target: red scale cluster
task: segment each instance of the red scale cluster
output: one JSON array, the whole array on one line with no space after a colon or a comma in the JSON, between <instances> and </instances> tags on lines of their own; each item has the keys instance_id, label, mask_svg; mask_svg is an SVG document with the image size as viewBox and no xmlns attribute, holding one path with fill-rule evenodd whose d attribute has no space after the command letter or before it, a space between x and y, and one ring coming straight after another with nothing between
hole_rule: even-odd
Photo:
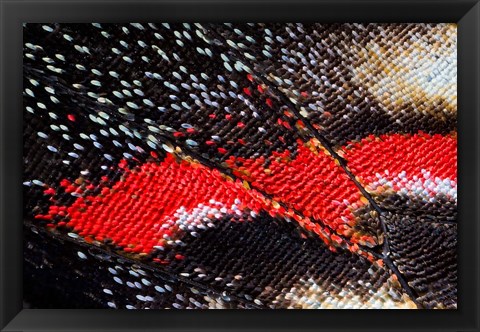
<instances>
[{"instance_id":1,"label":"red scale cluster","mask_svg":"<svg viewBox=\"0 0 480 332\"><path fill-rule=\"evenodd\" d=\"M248 159L232 156L226 161L233 170L234 174L250 182L253 187L273 196L273 200L284 203L290 208L297 210L306 217L325 222L328 226L340 234L349 235L349 229L356 221L351 211L365 204L361 199L361 194L358 189L341 168L337 166L332 158L321 151L317 151L312 141L309 148L299 140L299 146L296 158L292 160L288 150L282 153L274 152L270 159L269 167L265 169L266 158Z\"/></svg>"},{"instance_id":2,"label":"red scale cluster","mask_svg":"<svg viewBox=\"0 0 480 332\"><path fill-rule=\"evenodd\" d=\"M392 180L403 172L408 179L423 178L422 170L430 172L430 178L450 179L457 182L457 142L456 135L443 136L438 134L432 135L421 132L415 134L402 134L382 135L378 137L372 135L355 144L350 145L343 149L344 157L348 162L348 168L366 185L378 180L376 174L380 173L385 179Z\"/></svg>"},{"instance_id":3,"label":"red scale cluster","mask_svg":"<svg viewBox=\"0 0 480 332\"><path fill-rule=\"evenodd\" d=\"M358 250L356 243L370 242L374 241L370 236L353 233L351 228L356 222L353 211L367 204L367 200L332 157L327 154L314 139L306 143L299 141L297 155L293 160L289 151L275 152L268 158L249 159L232 156L226 161L238 180L234 180L215 169L211 169L198 163L181 160L170 154L161 162L149 162L132 169L128 168L126 161L120 161L119 166L123 173L122 179L109 188L107 178L103 178L99 186L86 182L80 185L65 179L59 184L67 192L85 193L70 206L51 206L47 215L38 215L36 219L53 220L62 220L58 225L66 224L88 240L110 239L128 252L150 253L156 245L164 246L168 238L175 239L182 236L182 232L175 223L174 213L182 206L188 212L202 204L207 205L210 200L223 203L226 207L234 205L236 199L240 200L239 210L257 212L264 211L275 217L282 216L291 218L304 228L316 234L333 248L338 245L345 246L354 252ZM339 150L347 161L350 169L366 183L376 180L376 173L386 169L392 177L405 170L409 176L420 175L422 168L430 171L432 177L449 178L456 181L456 138L452 136L430 135L421 133L417 135L387 135L379 137L372 136ZM96 196L86 194L96 188L100 188L100 194ZM347 245L339 235L347 237L353 245ZM52 188L44 193L53 195L57 192ZM273 199L265 198L261 192L271 195Z\"/></svg>"},{"instance_id":4,"label":"red scale cluster","mask_svg":"<svg viewBox=\"0 0 480 332\"><path fill-rule=\"evenodd\" d=\"M181 231L175 223L173 215L180 207L184 207L188 212L202 203L207 205L210 199L221 202L228 206L234 204L235 198L249 202L250 207L259 210L264 206L253 194L245 191L242 183L229 181L219 171L210 169L204 166L183 161L179 162L170 154L160 163L146 163L133 170L128 169L124 160L119 164L119 168L124 169L124 179L115 183L111 188L102 186L101 193L97 196L78 197L70 207L51 206L49 212L49 219L66 212L70 220L65 224L73 228L82 236L87 238L92 237L100 241L108 238L128 252L143 253L150 253L155 245L163 246L166 242L165 237L176 238L180 235ZM62 180L61 186L76 188L67 180Z\"/></svg>"}]
</instances>

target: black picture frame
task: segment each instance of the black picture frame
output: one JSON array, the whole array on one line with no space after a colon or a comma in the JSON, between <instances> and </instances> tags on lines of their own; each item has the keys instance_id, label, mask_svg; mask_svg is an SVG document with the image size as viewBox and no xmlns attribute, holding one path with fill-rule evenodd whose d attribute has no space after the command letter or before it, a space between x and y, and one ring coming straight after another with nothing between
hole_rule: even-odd
<instances>
[{"instance_id":1,"label":"black picture frame","mask_svg":"<svg viewBox=\"0 0 480 332\"><path fill-rule=\"evenodd\" d=\"M342 0L333 1L231 0L157 0L122 1L62 0L0 0L1 47L0 70L1 76L0 147L0 214L0 262L1 266L0 293L0 326L3 331L87 331L92 330L225 331L295 331L299 330L320 331L479 331L479 267L480 145L480 0L364 1ZM22 149L22 22L130 22L134 21L184 21L219 22L230 21L311 22L456 22L458 26L458 129L459 219L459 301L457 310L390 310L368 310L289 311L277 310L260 311L230 310L183 311L103 310L44 310L22 309L22 197L21 193Z\"/></svg>"}]
</instances>

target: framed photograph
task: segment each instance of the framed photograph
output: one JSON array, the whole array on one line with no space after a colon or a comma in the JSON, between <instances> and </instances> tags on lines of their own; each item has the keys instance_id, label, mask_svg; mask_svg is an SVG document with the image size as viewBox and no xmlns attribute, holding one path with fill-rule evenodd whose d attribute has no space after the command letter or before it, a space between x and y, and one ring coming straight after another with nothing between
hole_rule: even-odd
<instances>
[{"instance_id":1,"label":"framed photograph","mask_svg":"<svg viewBox=\"0 0 480 332\"><path fill-rule=\"evenodd\" d=\"M287 1L235 2L213 1L1 1L1 237L1 331L58 330L218 330L479 331L479 218L480 4L476 1L343 1L291 2Z\"/></svg>"}]
</instances>

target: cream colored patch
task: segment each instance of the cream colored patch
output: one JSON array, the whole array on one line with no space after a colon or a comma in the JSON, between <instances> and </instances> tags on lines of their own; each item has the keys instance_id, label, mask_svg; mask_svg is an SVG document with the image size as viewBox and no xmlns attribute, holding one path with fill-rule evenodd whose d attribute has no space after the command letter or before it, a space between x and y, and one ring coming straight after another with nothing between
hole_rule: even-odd
<instances>
[{"instance_id":1,"label":"cream colored patch","mask_svg":"<svg viewBox=\"0 0 480 332\"><path fill-rule=\"evenodd\" d=\"M364 299L355 293L356 287L349 281L339 294L332 294L325 289L311 278L307 280L302 280L294 287L287 292L277 297L276 302L282 302L287 301L292 304L287 308L310 309L416 309L417 307L413 301L405 294L400 294L393 285L393 276L375 292L368 290L369 296L364 296ZM366 289L372 288L370 284L358 280L358 284Z\"/></svg>"},{"instance_id":2,"label":"cream colored patch","mask_svg":"<svg viewBox=\"0 0 480 332\"><path fill-rule=\"evenodd\" d=\"M440 24L431 27L430 33L422 36L409 31L407 39L400 39L393 34L376 38L363 49L358 47L345 56L361 57L356 67L352 67L355 82L359 85L366 86L369 92L379 99L389 111L402 112L407 106L411 105L415 112L427 113L442 118L443 112L456 113L457 107L457 29L455 24Z\"/></svg>"}]
</instances>

